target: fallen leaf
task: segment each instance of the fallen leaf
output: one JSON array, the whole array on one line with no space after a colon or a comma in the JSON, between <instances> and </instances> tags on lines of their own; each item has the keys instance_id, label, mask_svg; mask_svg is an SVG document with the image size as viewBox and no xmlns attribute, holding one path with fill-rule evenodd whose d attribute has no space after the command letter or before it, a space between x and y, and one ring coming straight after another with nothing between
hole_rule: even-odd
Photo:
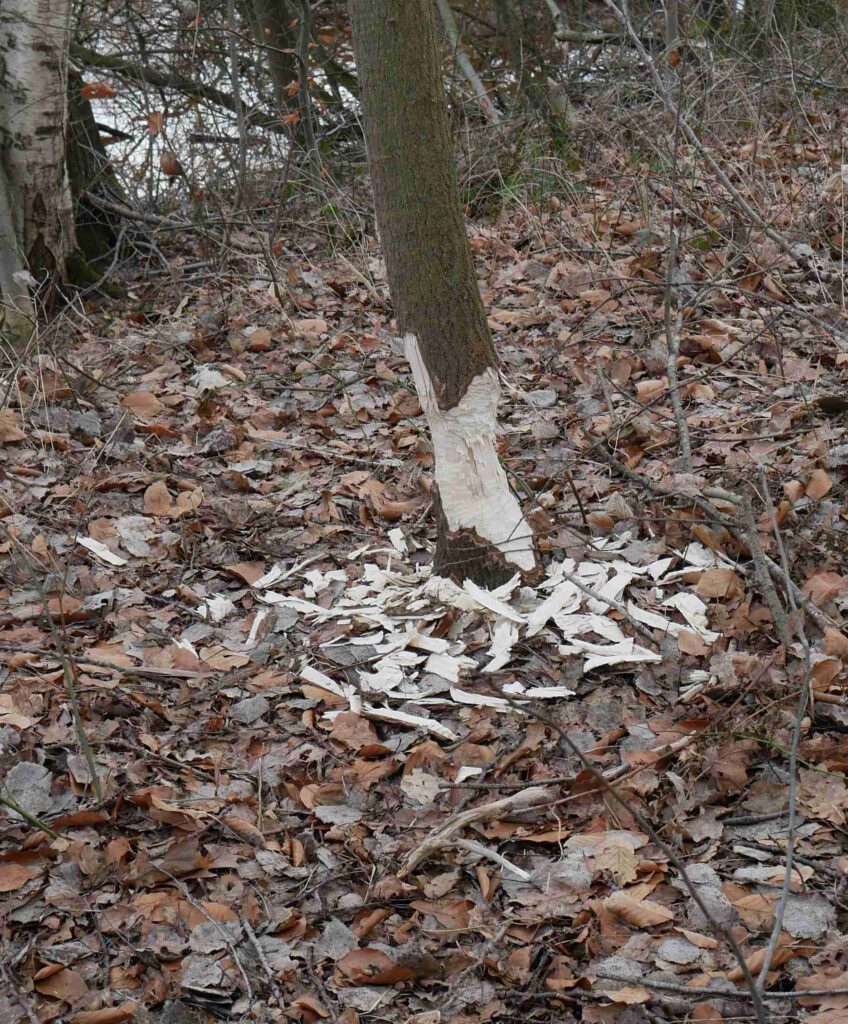
<instances>
[{"instance_id":1,"label":"fallen leaf","mask_svg":"<svg viewBox=\"0 0 848 1024\"><path fill-rule=\"evenodd\" d=\"M637 859L633 846L625 840L613 837L605 840L595 851L594 867L596 871L606 870L611 874L617 885L622 886L628 884L637 878Z\"/></svg>"},{"instance_id":2,"label":"fallen leaf","mask_svg":"<svg viewBox=\"0 0 848 1024\"><path fill-rule=\"evenodd\" d=\"M23 887L26 883L39 875L39 871L34 871L20 864L11 862L9 863L0 864L0 892L10 892L15 891Z\"/></svg>"},{"instance_id":3,"label":"fallen leaf","mask_svg":"<svg viewBox=\"0 0 848 1024\"><path fill-rule=\"evenodd\" d=\"M172 512L174 508L173 501L164 481L157 481L149 486L144 493L143 508L144 512L149 515L160 516L167 515Z\"/></svg>"},{"instance_id":4,"label":"fallen leaf","mask_svg":"<svg viewBox=\"0 0 848 1024\"><path fill-rule=\"evenodd\" d=\"M806 485L805 492L808 497L814 500L819 500L829 493L833 486L833 483L829 475L822 469L818 469L813 472Z\"/></svg>"},{"instance_id":5,"label":"fallen leaf","mask_svg":"<svg viewBox=\"0 0 848 1024\"><path fill-rule=\"evenodd\" d=\"M670 921L674 916L671 910L653 901L636 899L624 892L617 892L603 900L603 906L609 911L636 927L650 927Z\"/></svg>"},{"instance_id":6,"label":"fallen leaf","mask_svg":"<svg viewBox=\"0 0 848 1024\"><path fill-rule=\"evenodd\" d=\"M128 1002L117 1006L111 1006L96 1010L80 1012L70 1017L72 1024L122 1024L122 1022L131 1020L136 1014L138 1010L138 1003Z\"/></svg>"},{"instance_id":7,"label":"fallen leaf","mask_svg":"<svg viewBox=\"0 0 848 1024\"><path fill-rule=\"evenodd\" d=\"M0 411L0 443L14 443L20 441L25 440L26 435L19 425L19 421L17 412L9 407Z\"/></svg>"},{"instance_id":8,"label":"fallen leaf","mask_svg":"<svg viewBox=\"0 0 848 1024\"><path fill-rule=\"evenodd\" d=\"M81 974L64 967L48 976L34 982L34 987L39 993L70 1004L75 1003L88 995L88 988Z\"/></svg>"},{"instance_id":9,"label":"fallen leaf","mask_svg":"<svg viewBox=\"0 0 848 1024\"><path fill-rule=\"evenodd\" d=\"M141 390L127 394L122 401L123 407L141 418L152 418L160 414L166 408L150 390Z\"/></svg>"},{"instance_id":10,"label":"fallen leaf","mask_svg":"<svg viewBox=\"0 0 848 1024\"><path fill-rule=\"evenodd\" d=\"M706 570L699 579L696 589L698 596L706 600L713 599L723 599L741 595L743 591L742 582L732 569L720 567Z\"/></svg>"},{"instance_id":11,"label":"fallen leaf","mask_svg":"<svg viewBox=\"0 0 848 1024\"><path fill-rule=\"evenodd\" d=\"M620 989L604 992L605 996L615 1003L619 1003L627 1005L633 1005L647 1002L651 997L650 993L647 989L640 985L635 985L631 986L625 986Z\"/></svg>"},{"instance_id":12,"label":"fallen leaf","mask_svg":"<svg viewBox=\"0 0 848 1024\"><path fill-rule=\"evenodd\" d=\"M397 965L382 951L370 948L354 949L338 961L336 966L339 972L353 985L393 985L415 977L415 970Z\"/></svg>"}]
</instances>

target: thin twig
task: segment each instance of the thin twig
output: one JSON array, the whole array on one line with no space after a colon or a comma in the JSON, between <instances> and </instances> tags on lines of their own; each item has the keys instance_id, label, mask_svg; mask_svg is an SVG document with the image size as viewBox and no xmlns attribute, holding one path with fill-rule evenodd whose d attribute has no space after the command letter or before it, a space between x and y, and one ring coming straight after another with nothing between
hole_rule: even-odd
<instances>
[{"instance_id":1,"label":"thin twig","mask_svg":"<svg viewBox=\"0 0 848 1024\"><path fill-rule=\"evenodd\" d=\"M691 880L685 863L670 845L666 842L640 810L620 795L615 784L610 783L573 741L563 727L554 719L536 710L531 705L525 705L524 710L557 733L569 752L578 759L603 791L635 820L641 829L646 832L680 874L681 880L701 913L715 934L726 942L736 961L749 990L759 1024L768 1024L768 1015L762 1000L762 993L758 988L741 947L729 928L716 918L707 905L697 887ZM514 699L501 688L501 694L512 704Z\"/></svg>"},{"instance_id":2,"label":"thin twig","mask_svg":"<svg viewBox=\"0 0 848 1024\"><path fill-rule=\"evenodd\" d=\"M160 872L170 879L178 888L188 903L199 912L212 924L222 937L233 959L245 985L245 994L249 1004L253 1002L253 992L248 975L239 957L232 935L224 928L220 922L210 915L203 905L193 898L184 883L165 868L158 864L153 864L154 869Z\"/></svg>"},{"instance_id":3,"label":"thin twig","mask_svg":"<svg viewBox=\"0 0 848 1024\"><path fill-rule=\"evenodd\" d=\"M280 1007L284 1006L284 996L277 979L273 972L265 952L262 948L259 940L257 936L246 918L242 918L241 923L244 930L253 946L261 965L269 980L274 995Z\"/></svg>"},{"instance_id":4,"label":"thin twig","mask_svg":"<svg viewBox=\"0 0 848 1024\"><path fill-rule=\"evenodd\" d=\"M779 901L775 909L775 918L757 983L760 992L764 988L781 936L786 908L791 889L794 847L797 794L797 765L802 726L811 686L812 665L810 644L805 632L803 616L799 615L790 586L791 580L786 552L764 470L760 465L761 482L773 531L780 555L781 564L787 583L786 589L787 597L794 614L798 640L804 652L805 675L798 701L789 755L789 786L785 873Z\"/></svg>"},{"instance_id":5,"label":"thin twig","mask_svg":"<svg viewBox=\"0 0 848 1024\"><path fill-rule=\"evenodd\" d=\"M398 878L402 880L433 854L448 845L452 845L454 836L468 825L500 816L505 813L528 809L547 803L555 797L554 790L546 787L536 786L519 792L507 797L464 811L450 819L438 828L411 852L398 872Z\"/></svg>"},{"instance_id":6,"label":"thin twig","mask_svg":"<svg viewBox=\"0 0 848 1024\"><path fill-rule=\"evenodd\" d=\"M531 877L528 872L514 864L497 852L476 841L457 838L451 839L452 844L479 856L492 861L511 873L521 881L530 881Z\"/></svg>"},{"instance_id":7,"label":"thin twig","mask_svg":"<svg viewBox=\"0 0 848 1024\"><path fill-rule=\"evenodd\" d=\"M5 806L12 810L28 823L54 839L60 838L60 834L58 833L38 817L33 815L22 807L11 797L0 794L0 805Z\"/></svg>"}]
</instances>

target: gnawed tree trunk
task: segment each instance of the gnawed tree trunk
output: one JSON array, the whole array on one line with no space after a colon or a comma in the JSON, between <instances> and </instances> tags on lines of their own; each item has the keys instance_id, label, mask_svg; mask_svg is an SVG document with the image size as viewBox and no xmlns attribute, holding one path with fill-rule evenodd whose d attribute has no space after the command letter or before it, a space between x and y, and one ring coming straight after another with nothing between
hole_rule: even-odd
<instances>
[{"instance_id":1,"label":"gnawed tree trunk","mask_svg":"<svg viewBox=\"0 0 848 1024\"><path fill-rule=\"evenodd\" d=\"M467 577L485 585L498 584L518 571L532 575L538 566L532 532L508 483L496 451L496 418L500 389L494 352L460 208L436 36L433 0L349 0L375 206L393 302L420 399L431 433L436 460L434 498L438 531L435 571L461 581Z\"/></svg>"},{"instance_id":2,"label":"gnawed tree trunk","mask_svg":"<svg viewBox=\"0 0 848 1024\"><path fill-rule=\"evenodd\" d=\"M34 310L27 274L37 282L39 301L50 307L57 286L64 276L66 258L75 246L73 206L65 158L65 135L67 119L67 61L71 8L70 0L2 0L0 7L0 295L5 313L5 331L19 335L32 323Z\"/></svg>"}]
</instances>

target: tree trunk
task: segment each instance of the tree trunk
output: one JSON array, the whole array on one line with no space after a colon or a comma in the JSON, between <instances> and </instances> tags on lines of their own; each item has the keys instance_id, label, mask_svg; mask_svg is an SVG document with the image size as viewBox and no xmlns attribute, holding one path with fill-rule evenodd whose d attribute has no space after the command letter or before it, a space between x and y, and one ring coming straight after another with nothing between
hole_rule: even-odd
<instances>
[{"instance_id":1,"label":"tree trunk","mask_svg":"<svg viewBox=\"0 0 848 1024\"><path fill-rule=\"evenodd\" d=\"M95 120L90 102L83 94L83 77L71 68L68 78L68 133L66 139L66 159L74 210L76 249L66 257L66 281L76 285L85 285L101 278L105 263L111 256L119 237L119 219L98 205L97 198L115 204L126 204L126 196L110 161ZM112 293L111 286L103 285L105 290Z\"/></svg>"},{"instance_id":2,"label":"tree trunk","mask_svg":"<svg viewBox=\"0 0 848 1024\"><path fill-rule=\"evenodd\" d=\"M3 0L0 9L0 298L6 313L6 330L20 334L33 319L33 303L27 282L37 281L39 303L50 309L65 271L65 261L75 244L73 206L65 158L65 136L67 121L67 61L71 8L70 0Z\"/></svg>"},{"instance_id":3,"label":"tree trunk","mask_svg":"<svg viewBox=\"0 0 848 1024\"><path fill-rule=\"evenodd\" d=\"M538 568L532 532L510 488L496 451L496 417L500 388L494 352L460 208L438 48L432 0L349 0L375 206L394 307L419 396L431 432L436 461L434 497L438 534L434 571L461 581L467 578L491 587L518 572L532 575Z\"/></svg>"},{"instance_id":4,"label":"tree trunk","mask_svg":"<svg viewBox=\"0 0 848 1024\"><path fill-rule=\"evenodd\" d=\"M458 27L448 0L437 0L437 4L446 35L450 44L455 62L462 72L471 87L486 118L492 124L497 124L501 121L498 112L490 96L468 56L462 47Z\"/></svg>"},{"instance_id":5,"label":"tree trunk","mask_svg":"<svg viewBox=\"0 0 848 1024\"><path fill-rule=\"evenodd\" d=\"M292 25L293 17L286 0L253 0L253 6L258 28L259 42L267 48L267 60L274 86L274 93L277 106L282 109L286 107L291 95L290 91L298 81L298 68L295 54L296 38Z\"/></svg>"},{"instance_id":6,"label":"tree trunk","mask_svg":"<svg viewBox=\"0 0 848 1024\"><path fill-rule=\"evenodd\" d=\"M528 103L546 126L555 149L562 151L568 147L570 114L568 98L561 84L542 79L526 64L533 49L527 44L524 25L513 7L511 0L494 0L494 5L502 31L507 41L510 60L517 83L519 93L524 95Z\"/></svg>"}]
</instances>

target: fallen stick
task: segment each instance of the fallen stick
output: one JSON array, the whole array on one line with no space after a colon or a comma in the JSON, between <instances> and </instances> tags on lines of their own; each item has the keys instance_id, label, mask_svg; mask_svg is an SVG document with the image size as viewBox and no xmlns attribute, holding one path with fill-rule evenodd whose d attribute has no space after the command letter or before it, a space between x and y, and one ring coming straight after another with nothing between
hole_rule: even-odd
<instances>
[{"instance_id":1,"label":"fallen stick","mask_svg":"<svg viewBox=\"0 0 848 1024\"><path fill-rule=\"evenodd\" d=\"M438 851L452 844L456 834L471 824L492 819L508 812L524 810L544 804L554 799L555 790L545 787L532 787L503 798L463 811L437 829L415 849L409 853L398 874L398 878L404 879L417 867Z\"/></svg>"}]
</instances>

